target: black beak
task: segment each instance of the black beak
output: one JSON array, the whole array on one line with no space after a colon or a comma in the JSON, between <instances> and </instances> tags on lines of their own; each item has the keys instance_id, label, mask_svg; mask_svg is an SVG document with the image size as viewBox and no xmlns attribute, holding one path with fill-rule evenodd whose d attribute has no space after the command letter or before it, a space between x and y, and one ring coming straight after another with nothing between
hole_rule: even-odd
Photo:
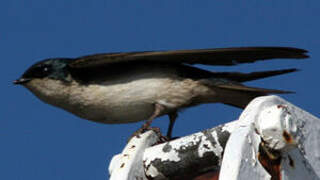
<instances>
[{"instance_id":1,"label":"black beak","mask_svg":"<svg viewBox=\"0 0 320 180\"><path fill-rule=\"evenodd\" d=\"M22 78L18 79L12 82L15 84L23 84L30 81L30 79L25 78Z\"/></svg>"}]
</instances>

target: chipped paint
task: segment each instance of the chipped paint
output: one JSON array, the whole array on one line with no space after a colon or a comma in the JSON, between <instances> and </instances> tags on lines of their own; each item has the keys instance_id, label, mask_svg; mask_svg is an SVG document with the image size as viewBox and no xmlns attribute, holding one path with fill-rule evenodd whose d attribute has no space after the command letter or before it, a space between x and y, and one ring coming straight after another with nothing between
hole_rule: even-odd
<instances>
[{"instance_id":1,"label":"chipped paint","mask_svg":"<svg viewBox=\"0 0 320 180\"><path fill-rule=\"evenodd\" d=\"M202 172L205 172L211 169L219 169L222 157L224 147L230 135L226 130L222 132L222 126L219 126L212 129L207 130L197 133L178 139L162 144L157 145L147 149L144 155L144 165L146 168L146 174L158 178L158 176L152 173L156 171L149 172L149 167L153 166L153 168L156 168L158 172L168 178L174 176L178 174L189 174L190 176L197 175Z\"/></svg>"},{"instance_id":2,"label":"chipped paint","mask_svg":"<svg viewBox=\"0 0 320 180\"><path fill-rule=\"evenodd\" d=\"M214 149L214 148L210 142L205 139L205 136L203 136L200 142L198 150L198 155L201 159L203 157L205 153L213 151L211 150Z\"/></svg>"},{"instance_id":3,"label":"chipped paint","mask_svg":"<svg viewBox=\"0 0 320 180\"><path fill-rule=\"evenodd\" d=\"M149 158L144 158L145 162L145 164L149 164L153 161L157 159L159 159L162 161L169 161L176 162L180 161L180 158L178 152L172 148L171 144L170 146L169 144L169 142L167 143L158 145L158 147L162 146L160 147L162 148L155 148L154 147L152 151L145 151L144 156ZM171 147L170 150L171 151L168 151L163 147L167 147L169 146ZM170 156L166 155L169 154L170 154ZM165 150L165 151L163 150L164 148Z\"/></svg>"},{"instance_id":4,"label":"chipped paint","mask_svg":"<svg viewBox=\"0 0 320 180\"><path fill-rule=\"evenodd\" d=\"M147 171L146 175L149 179L152 178L152 179L156 177L160 177L158 176L163 177L165 177L159 172L158 172L157 168L152 165L151 164L148 168L147 166L147 170L146 173Z\"/></svg>"},{"instance_id":5,"label":"chipped paint","mask_svg":"<svg viewBox=\"0 0 320 180\"><path fill-rule=\"evenodd\" d=\"M224 149L220 144L218 140L219 138L217 131L213 131L212 134L213 138L214 138L216 143L214 145L212 149L215 155L219 157L220 160L222 158L222 154Z\"/></svg>"}]
</instances>

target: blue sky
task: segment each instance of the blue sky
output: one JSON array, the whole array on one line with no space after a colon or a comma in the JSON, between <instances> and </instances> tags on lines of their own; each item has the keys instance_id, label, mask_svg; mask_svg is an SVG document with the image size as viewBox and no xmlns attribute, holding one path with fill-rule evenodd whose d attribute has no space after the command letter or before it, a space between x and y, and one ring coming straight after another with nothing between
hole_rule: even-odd
<instances>
[{"instance_id":1,"label":"blue sky","mask_svg":"<svg viewBox=\"0 0 320 180\"><path fill-rule=\"evenodd\" d=\"M81 119L64 111L45 104L21 86L13 86L12 81L16 79L31 65L41 59L52 57L75 57L89 54L107 52L187 49L244 46L289 46L303 48L310 51L311 58L304 61L273 61L233 67L202 67L214 70L241 71L245 72L297 67L302 70L296 73L247 83L256 86L297 91L296 94L282 96L289 101L319 117L319 96L320 38L319 9L320 1L316 0L301 1L297 0L268 1L238 0L217 1L213 0L192 1L190 0L134 1L98 0L94 1L78 0L57 1L41 0L25 1L19 0L1 1L0 8L0 57L3 64L1 72L1 95L2 105L0 127L0 170L0 179L20 180L25 179L69 180L108 179L107 169L110 159L124 147L127 139L142 124L110 125L98 124ZM174 130L174 136L182 136L205 129L236 119L242 111L235 108L217 104L211 104L189 109L181 113ZM169 121L164 117L155 120L153 125L165 130Z\"/></svg>"}]
</instances>

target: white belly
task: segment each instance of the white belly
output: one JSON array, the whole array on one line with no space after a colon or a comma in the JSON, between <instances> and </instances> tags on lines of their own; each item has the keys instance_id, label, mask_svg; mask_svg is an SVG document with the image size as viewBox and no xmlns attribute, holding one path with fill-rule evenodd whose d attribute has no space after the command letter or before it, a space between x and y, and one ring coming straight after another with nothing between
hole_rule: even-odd
<instances>
[{"instance_id":1,"label":"white belly","mask_svg":"<svg viewBox=\"0 0 320 180\"><path fill-rule=\"evenodd\" d=\"M141 80L136 80L126 83L120 83L101 85L94 85L84 86L81 88L74 88L78 90L70 92L69 102L67 102L68 106L64 108L79 116L90 120L108 123L123 123L134 122L144 120L150 117L154 110L154 104L161 99L170 84L168 79L139 79Z\"/></svg>"}]
</instances>

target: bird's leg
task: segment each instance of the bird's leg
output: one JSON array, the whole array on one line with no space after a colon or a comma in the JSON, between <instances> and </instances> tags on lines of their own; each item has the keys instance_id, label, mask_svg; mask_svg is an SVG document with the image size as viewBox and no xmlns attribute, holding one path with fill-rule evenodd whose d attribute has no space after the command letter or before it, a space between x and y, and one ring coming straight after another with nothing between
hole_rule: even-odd
<instances>
[{"instance_id":1,"label":"bird's leg","mask_svg":"<svg viewBox=\"0 0 320 180\"><path fill-rule=\"evenodd\" d=\"M178 116L177 112L176 111L168 114L170 123L169 122L169 126L167 132L167 136L170 140L171 139L173 127L176 119Z\"/></svg>"},{"instance_id":2,"label":"bird's leg","mask_svg":"<svg viewBox=\"0 0 320 180\"><path fill-rule=\"evenodd\" d=\"M143 133L147 130L154 130L157 134L158 132L159 136L162 136L160 132L160 129L158 128L150 128L151 124L154 118L155 119L157 117L164 111L165 107L163 105L159 104L155 103L157 104L154 104L154 110L153 114L149 117L147 121L143 124L141 128L134 133L133 136L138 136Z\"/></svg>"},{"instance_id":3,"label":"bird's leg","mask_svg":"<svg viewBox=\"0 0 320 180\"><path fill-rule=\"evenodd\" d=\"M162 113L165 108L165 107L160 104L157 104L157 102L154 106L155 108L153 113L144 124L143 123L142 129L146 130L149 129L153 120L154 119Z\"/></svg>"},{"instance_id":4,"label":"bird's leg","mask_svg":"<svg viewBox=\"0 0 320 180\"><path fill-rule=\"evenodd\" d=\"M154 111L153 113L148 119L142 126L141 128L140 128L135 132L133 134L129 139L130 140L133 136L139 137L139 135L147 131L148 130L152 130L156 133L157 133L160 138L160 140L164 142L165 140L166 142L167 138L163 136L162 135L159 128L152 128L150 127L153 120L154 119L160 115L165 109L165 107L163 105L156 103L154 105Z\"/></svg>"},{"instance_id":5,"label":"bird's leg","mask_svg":"<svg viewBox=\"0 0 320 180\"><path fill-rule=\"evenodd\" d=\"M159 128L152 128L150 127L153 120L154 119L160 115L162 114L165 109L165 108L163 105L159 104L155 104L154 106L155 108L153 113L143 125L140 129L133 134L135 136L140 136L138 135L148 130L154 130L159 136L162 142L163 142L167 141L171 139L172 131L175 121L178 115L176 111L172 112L168 114L170 122L169 125L167 133L167 136L163 136L161 133Z\"/></svg>"}]
</instances>

